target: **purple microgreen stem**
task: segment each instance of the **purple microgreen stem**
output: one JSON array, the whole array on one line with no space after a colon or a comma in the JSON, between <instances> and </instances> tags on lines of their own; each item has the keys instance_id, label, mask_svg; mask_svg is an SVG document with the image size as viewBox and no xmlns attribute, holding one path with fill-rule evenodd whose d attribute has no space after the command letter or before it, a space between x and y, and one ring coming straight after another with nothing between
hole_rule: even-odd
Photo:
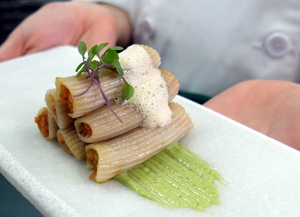
<instances>
[{"instance_id":1,"label":"purple microgreen stem","mask_svg":"<svg viewBox=\"0 0 300 217\"><path fill-rule=\"evenodd\" d=\"M101 50L109 44L105 43L99 45L95 45L87 52L85 43L81 41L78 45L78 50L82 57L83 61L77 68L76 71L79 71L76 76L80 76L83 71L89 75L86 77L92 80L90 84L85 91L79 94L72 96L74 97L78 97L83 95L87 93L91 88L94 83L97 86L105 102L114 115L118 118L119 121L123 123L123 120L117 115L116 111L112 108L111 103L109 99L105 93L101 85L100 78L101 72L105 69L111 70L119 75L123 81L125 86L125 93L127 93L125 97L127 100L131 97L134 91L133 87L127 83L123 76L123 70L119 62L119 58L117 50L121 50L124 48L117 46L108 48L103 55L100 55ZM95 56L99 59L99 61L93 60ZM88 58L85 57L86 51L88 54Z\"/></svg>"},{"instance_id":2,"label":"purple microgreen stem","mask_svg":"<svg viewBox=\"0 0 300 217\"><path fill-rule=\"evenodd\" d=\"M85 94L89 91L92 86L94 82L92 81L91 80L90 84L86 90L79 94L75 95L72 96L74 97L79 97Z\"/></svg>"},{"instance_id":3,"label":"purple microgreen stem","mask_svg":"<svg viewBox=\"0 0 300 217\"><path fill-rule=\"evenodd\" d=\"M102 95L105 100L107 105L111 111L117 118L122 124L123 122L123 121L112 107L110 101L107 97L102 88L100 82L100 76L98 76L98 85L101 87L99 88Z\"/></svg>"}]
</instances>

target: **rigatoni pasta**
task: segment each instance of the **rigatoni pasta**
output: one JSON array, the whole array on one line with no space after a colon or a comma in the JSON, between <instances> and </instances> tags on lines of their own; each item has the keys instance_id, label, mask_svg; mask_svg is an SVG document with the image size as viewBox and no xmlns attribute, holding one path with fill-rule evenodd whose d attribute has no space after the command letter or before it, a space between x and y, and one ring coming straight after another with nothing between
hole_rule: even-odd
<instances>
[{"instance_id":1,"label":"rigatoni pasta","mask_svg":"<svg viewBox=\"0 0 300 217\"><path fill-rule=\"evenodd\" d=\"M153 67L158 68L160 66L161 62L161 60L160 56L156 50L146 45L139 45L142 47L146 50L150 57L152 62Z\"/></svg>"},{"instance_id":2,"label":"rigatoni pasta","mask_svg":"<svg viewBox=\"0 0 300 217\"><path fill-rule=\"evenodd\" d=\"M85 146L88 144L79 139L79 138L74 127L75 126L70 126L70 127L62 129L59 129L57 132L57 139L60 144L65 151L73 156L78 160L80 160L84 159L86 155L85 152Z\"/></svg>"},{"instance_id":3,"label":"rigatoni pasta","mask_svg":"<svg viewBox=\"0 0 300 217\"><path fill-rule=\"evenodd\" d=\"M91 174L90 178L95 180L100 183L107 181L115 176L124 172L145 161L154 155L183 137L193 128L193 124L191 120L185 112L185 110L179 105L175 103L170 103L170 107L173 113L172 116L172 121L170 124L163 127L148 128L142 127L137 128L121 136L102 142L86 146L87 162L87 168L91 169L94 168L94 172Z\"/></svg>"},{"instance_id":4,"label":"rigatoni pasta","mask_svg":"<svg viewBox=\"0 0 300 217\"><path fill-rule=\"evenodd\" d=\"M58 128L57 124L55 120L49 111L47 107L42 107L38 112L34 120L43 136L49 140L55 139Z\"/></svg>"},{"instance_id":5,"label":"rigatoni pasta","mask_svg":"<svg viewBox=\"0 0 300 217\"><path fill-rule=\"evenodd\" d=\"M105 104L105 100L99 90L97 86L92 84L90 80L86 78L86 75L82 75L78 77L74 76L64 77L56 77L56 87L57 95L67 102L69 109L69 114L72 118L76 118L82 116L91 112L96 109ZM116 98L123 88L123 82L120 78L113 75L114 74L108 74L110 75L100 76L102 87L106 94L109 100ZM84 95L79 95L88 90Z\"/></svg>"},{"instance_id":6,"label":"rigatoni pasta","mask_svg":"<svg viewBox=\"0 0 300 217\"><path fill-rule=\"evenodd\" d=\"M204 206L208 206L218 200L213 201L215 194L210 187L212 182L207 182L207 177L211 177L212 171L196 163L199 159L183 151L182 146L173 146L193 128L192 121L182 106L172 101L179 91L179 83L177 78L167 70L157 69L161 62L159 54L153 49L144 45L132 45L119 54L115 51L121 48L117 47L108 48L100 57L101 50L109 43L93 46L88 52L88 58L86 58L86 46L85 42L80 42L78 48L83 60L76 69L77 75L64 78L56 78L56 88L47 91L45 97L47 107L40 109L35 119L39 129L44 136L49 139L57 139L63 150L73 156L78 160L86 159L86 168L94 170L90 175L90 179L94 180L98 183L102 183L114 178L143 196L165 205L176 205L180 207L190 207L202 210ZM99 62L94 58L99 57ZM200 179L202 184L198 185ZM203 176L203 169L206 170Z\"/></svg>"},{"instance_id":7,"label":"rigatoni pasta","mask_svg":"<svg viewBox=\"0 0 300 217\"><path fill-rule=\"evenodd\" d=\"M111 106L123 121L122 123L114 116L108 106L105 105L86 115L78 118L77 119L74 124L77 132L81 140L90 143L98 142L106 140L120 135L140 126L143 122L143 118L141 114L132 106L128 105L124 105L113 103Z\"/></svg>"},{"instance_id":8,"label":"rigatoni pasta","mask_svg":"<svg viewBox=\"0 0 300 217\"><path fill-rule=\"evenodd\" d=\"M45 101L49 111L52 115L56 122L59 128L65 128L73 125L74 119L68 115L69 111L69 108L66 102L59 97L56 93L56 89L54 88L48 90L45 95Z\"/></svg>"},{"instance_id":9,"label":"rigatoni pasta","mask_svg":"<svg viewBox=\"0 0 300 217\"><path fill-rule=\"evenodd\" d=\"M169 97L168 101L171 102L175 97L177 95L180 88L180 84L177 77L169 71L165 69L160 69L161 73L161 75L163 78L165 80L168 91Z\"/></svg>"},{"instance_id":10,"label":"rigatoni pasta","mask_svg":"<svg viewBox=\"0 0 300 217\"><path fill-rule=\"evenodd\" d=\"M115 117L110 110L107 105L105 105L86 115L78 118L77 119L74 124L77 132L79 135L80 139L86 142L91 143L97 142L109 139L117 136L127 132L135 128L140 126L143 122L144 118L137 109L133 106L127 105L123 105L120 103L113 103L112 107L123 121L123 124L117 119ZM177 94L179 90L179 84L178 80L172 73L167 70L161 70L161 74L165 81L168 89L169 101L170 103Z\"/></svg>"},{"instance_id":11,"label":"rigatoni pasta","mask_svg":"<svg viewBox=\"0 0 300 217\"><path fill-rule=\"evenodd\" d=\"M184 136L193 128L193 124L183 107L171 101L177 94L180 86L177 78L167 70L157 69L161 62L160 57L154 49L143 45L133 45L120 54L120 64L110 66L102 71L89 71L88 75L79 73L78 76L57 77L55 81L55 88L47 91L45 100L48 107L41 110L36 118L36 122L43 134L50 138L56 137L63 149L78 160L86 158L86 168L95 170L89 177L99 183L104 182L123 172L128 170L143 162L180 139ZM130 84L135 91L131 98L122 98L125 94L125 86ZM44 132L46 128L44 122L47 122L47 131L49 121L57 127L51 131L51 136ZM113 67L124 67L124 75L116 74ZM104 67L109 63L103 63L99 67ZM93 82L97 79L102 82Z\"/></svg>"}]
</instances>

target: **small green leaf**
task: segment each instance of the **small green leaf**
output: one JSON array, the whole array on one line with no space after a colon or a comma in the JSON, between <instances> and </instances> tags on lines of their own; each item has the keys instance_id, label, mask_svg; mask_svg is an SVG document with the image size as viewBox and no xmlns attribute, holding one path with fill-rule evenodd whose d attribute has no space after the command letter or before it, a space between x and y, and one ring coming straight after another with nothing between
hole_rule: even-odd
<instances>
[{"instance_id":1,"label":"small green leaf","mask_svg":"<svg viewBox=\"0 0 300 217\"><path fill-rule=\"evenodd\" d=\"M78 72L84 64L86 62L81 62L77 67L75 71Z\"/></svg>"},{"instance_id":2,"label":"small green leaf","mask_svg":"<svg viewBox=\"0 0 300 217\"><path fill-rule=\"evenodd\" d=\"M101 44L96 48L94 52L95 52L96 55L99 55L100 53L109 43L103 43Z\"/></svg>"},{"instance_id":3,"label":"small green leaf","mask_svg":"<svg viewBox=\"0 0 300 217\"><path fill-rule=\"evenodd\" d=\"M90 61L94 58L95 54L91 52L89 52L88 55L88 61Z\"/></svg>"},{"instance_id":4,"label":"small green leaf","mask_svg":"<svg viewBox=\"0 0 300 217\"><path fill-rule=\"evenodd\" d=\"M76 75L76 77L79 77L82 73L80 70Z\"/></svg>"},{"instance_id":5,"label":"small green leaf","mask_svg":"<svg viewBox=\"0 0 300 217\"><path fill-rule=\"evenodd\" d=\"M109 47L108 50L116 50L114 51L119 50L123 50L123 47L119 46L115 46L113 47Z\"/></svg>"},{"instance_id":6,"label":"small green leaf","mask_svg":"<svg viewBox=\"0 0 300 217\"><path fill-rule=\"evenodd\" d=\"M95 55L95 51L98 47L98 45L94 45L88 52L88 60L92 60L93 59Z\"/></svg>"},{"instance_id":7,"label":"small green leaf","mask_svg":"<svg viewBox=\"0 0 300 217\"><path fill-rule=\"evenodd\" d=\"M94 69L98 67L99 63L99 61L95 60L91 61L90 62L89 60L88 65L91 69Z\"/></svg>"},{"instance_id":8,"label":"small green leaf","mask_svg":"<svg viewBox=\"0 0 300 217\"><path fill-rule=\"evenodd\" d=\"M86 43L82 41L78 43L78 50L80 54L81 54L83 58L83 62L82 62L77 66L76 71L77 72L76 77L79 77L82 73L91 72L88 77L93 76L94 78L98 78L102 73L102 75L106 74L108 75L113 72L118 74L123 79L124 83L124 99L130 99L134 93L134 89L131 85L127 83L123 77L124 73L119 61L119 56L117 51L124 49L119 46L111 47L107 48L107 49L101 57L100 53L109 43L103 43L99 45L95 45L89 50L87 54L88 58L84 58L87 51ZM96 84L100 90L100 91L104 98L108 106L116 117L122 122L122 120L110 106L110 102L107 97L100 84L100 79L94 79L91 81ZM85 94L89 89L88 89L79 95ZM99 60L94 59L96 55Z\"/></svg>"},{"instance_id":9,"label":"small green leaf","mask_svg":"<svg viewBox=\"0 0 300 217\"><path fill-rule=\"evenodd\" d=\"M133 86L132 86L124 80L125 87L124 88L124 99L126 100L130 99L133 95L134 94L134 90Z\"/></svg>"},{"instance_id":10,"label":"small green leaf","mask_svg":"<svg viewBox=\"0 0 300 217\"><path fill-rule=\"evenodd\" d=\"M109 53L112 57L113 58L117 60L119 60L119 56L117 52L114 50L108 50Z\"/></svg>"},{"instance_id":11,"label":"small green leaf","mask_svg":"<svg viewBox=\"0 0 300 217\"><path fill-rule=\"evenodd\" d=\"M123 76L124 73L122 68L118 60L115 59L113 63L112 62L113 67L114 65L116 69L119 76Z\"/></svg>"},{"instance_id":12,"label":"small green leaf","mask_svg":"<svg viewBox=\"0 0 300 217\"><path fill-rule=\"evenodd\" d=\"M86 72L86 70L83 66L80 70L79 72L78 70L78 74L77 72L76 77L78 77L84 72Z\"/></svg>"},{"instance_id":13,"label":"small green leaf","mask_svg":"<svg viewBox=\"0 0 300 217\"><path fill-rule=\"evenodd\" d=\"M81 40L78 44L78 50L81 55L84 56L86 51L86 43L82 41Z\"/></svg>"},{"instance_id":14,"label":"small green leaf","mask_svg":"<svg viewBox=\"0 0 300 217\"><path fill-rule=\"evenodd\" d=\"M106 53L102 55L102 61L107 64L112 64L116 58L117 60L118 58L118 53L116 51L112 50L109 50L109 49L105 52Z\"/></svg>"}]
</instances>

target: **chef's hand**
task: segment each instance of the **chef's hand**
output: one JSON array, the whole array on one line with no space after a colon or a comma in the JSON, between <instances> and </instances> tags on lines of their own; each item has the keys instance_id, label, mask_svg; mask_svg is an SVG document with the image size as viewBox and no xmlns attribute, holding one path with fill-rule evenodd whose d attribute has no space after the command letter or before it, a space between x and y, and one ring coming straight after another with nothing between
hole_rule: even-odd
<instances>
[{"instance_id":1,"label":"chef's hand","mask_svg":"<svg viewBox=\"0 0 300 217\"><path fill-rule=\"evenodd\" d=\"M240 83L232 87L208 101L208 102L203 105L249 127L266 135L290 146L300 151L300 85L290 82L278 81L254 80Z\"/></svg>"},{"instance_id":2,"label":"chef's hand","mask_svg":"<svg viewBox=\"0 0 300 217\"><path fill-rule=\"evenodd\" d=\"M0 61L6 60L21 56L26 54L43 50L61 45L70 45L77 46L78 42L82 40L86 42L88 48L96 44L109 42L111 47L117 43L124 47L129 43L131 35L131 25L127 13L119 8L112 5L104 4L99 4L88 2L56 2L47 4L27 18L12 32L4 43L0 46Z\"/></svg>"}]
</instances>

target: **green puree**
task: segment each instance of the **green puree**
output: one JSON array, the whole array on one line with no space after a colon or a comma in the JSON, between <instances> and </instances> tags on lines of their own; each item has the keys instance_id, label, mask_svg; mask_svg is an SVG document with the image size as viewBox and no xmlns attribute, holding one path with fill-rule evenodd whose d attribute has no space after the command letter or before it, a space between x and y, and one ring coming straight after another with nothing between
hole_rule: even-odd
<instances>
[{"instance_id":1,"label":"green puree","mask_svg":"<svg viewBox=\"0 0 300 217\"><path fill-rule=\"evenodd\" d=\"M211 168L206 162L179 143L176 143L148 160L147 161L124 173L115 177L115 179L119 181L129 188L135 191L142 196L152 200L168 208L175 207L188 207L203 211L207 207L213 204L219 205L218 192L217 188L214 183L214 180L220 180L221 178L219 173Z\"/></svg>"}]
</instances>

